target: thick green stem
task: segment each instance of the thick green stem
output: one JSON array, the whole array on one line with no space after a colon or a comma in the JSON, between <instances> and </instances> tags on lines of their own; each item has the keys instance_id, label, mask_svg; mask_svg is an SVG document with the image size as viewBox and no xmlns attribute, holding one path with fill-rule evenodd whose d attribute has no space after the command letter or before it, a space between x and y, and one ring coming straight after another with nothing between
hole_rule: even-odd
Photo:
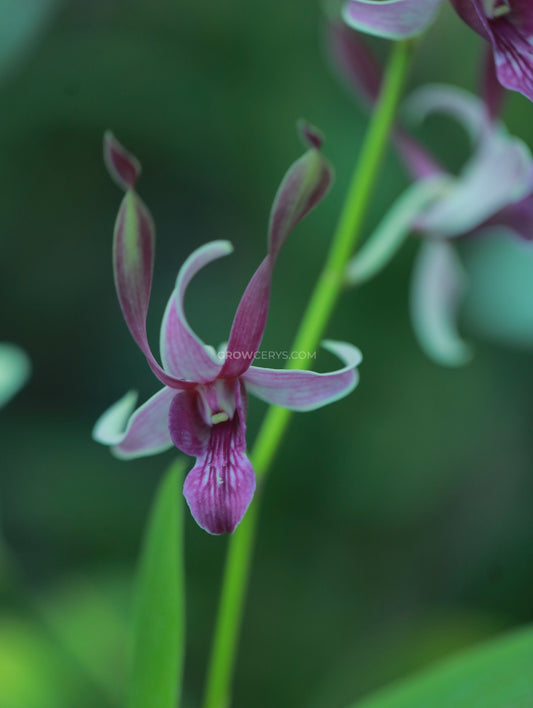
<instances>
[{"instance_id":1,"label":"thick green stem","mask_svg":"<svg viewBox=\"0 0 533 708\"><path fill-rule=\"evenodd\" d=\"M314 351L319 344L343 286L346 265L359 239L368 203L384 153L408 66L409 44L399 41L392 50L381 94L367 132L358 163L355 169L327 261L315 288L294 343L294 351ZM258 499L257 497L230 541L206 686L204 708L228 708L233 671L258 515ZM268 411L253 449L251 458L258 479L264 478L279 448L291 416L290 411L272 406ZM301 367L307 360L289 360L289 368Z\"/></svg>"}]
</instances>

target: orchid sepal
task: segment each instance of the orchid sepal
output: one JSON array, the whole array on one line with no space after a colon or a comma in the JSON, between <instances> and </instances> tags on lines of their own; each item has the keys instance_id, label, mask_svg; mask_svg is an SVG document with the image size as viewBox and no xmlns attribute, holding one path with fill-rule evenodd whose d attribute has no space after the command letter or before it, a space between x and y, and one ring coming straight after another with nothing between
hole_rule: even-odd
<instances>
[{"instance_id":1,"label":"orchid sepal","mask_svg":"<svg viewBox=\"0 0 533 708\"><path fill-rule=\"evenodd\" d=\"M105 164L111 177L119 187L126 191L130 189L134 189L138 178L141 173L141 165L137 158L132 154L119 142L111 131L106 131L104 135L103 150Z\"/></svg>"},{"instance_id":2,"label":"orchid sepal","mask_svg":"<svg viewBox=\"0 0 533 708\"><path fill-rule=\"evenodd\" d=\"M321 373L306 370L284 369L280 370L253 366L242 376L248 391L267 403L278 405L293 411L312 411L345 397L355 389L359 380L357 368L363 359L359 349L348 343L329 340L323 340L322 347L338 357L344 363L344 367L333 372Z\"/></svg>"},{"instance_id":3,"label":"orchid sepal","mask_svg":"<svg viewBox=\"0 0 533 708\"><path fill-rule=\"evenodd\" d=\"M321 154L322 137L319 131L308 124L300 122L300 132L304 141L309 148L304 155L291 165L283 178L275 196L271 211L268 236L268 252L251 279L240 301L232 326L227 347L227 357L223 365L221 375L229 378L241 376L250 366L262 340L268 312L273 268L280 251L288 236L295 227L325 196L333 180L333 170Z\"/></svg>"},{"instance_id":4,"label":"orchid sepal","mask_svg":"<svg viewBox=\"0 0 533 708\"><path fill-rule=\"evenodd\" d=\"M380 37L395 40L407 39L416 36L421 33L432 23L443 0L383 0L379 2L372 0L349 0L344 7L343 18L348 25L357 30Z\"/></svg>"},{"instance_id":5,"label":"orchid sepal","mask_svg":"<svg viewBox=\"0 0 533 708\"><path fill-rule=\"evenodd\" d=\"M307 152L294 163L285 174L275 196L270 215L269 232L269 254L275 260L287 237L294 228L324 197L332 184L334 173L333 169L323 156L321 150L323 139L322 134L313 126L304 121L300 121L299 130L303 140L308 147Z\"/></svg>"},{"instance_id":6,"label":"orchid sepal","mask_svg":"<svg viewBox=\"0 0 533 708\"><path fill-rule=\"evenodd\" d=\"M453 367L461 366L469 362L472 357L472 349L460 336L457 326L458 311L463 299L467 286L466 274L453 247L444 240L428 240L423 243L418 253L411 282L410 304L412 324L420 345L426 354L438 364Z\"/></svg>"},{"instance_id":7,"label":"orchid sepal","mask_svg":"<svg viewBox=\"0 0 533 708\"><path fill-rule=\"evenodd\" d=\"M98 420L93 429L93 439L104 444L111 446L113 454L120 459L133 459L139 457L149 456L164 451L172 446L172 442L168 426L168 418L171 402L178 392L168 387L164 387L138 408L134 410L138 394L134 391L129 392L107 410Z\"/></svg>"}]
</instances>

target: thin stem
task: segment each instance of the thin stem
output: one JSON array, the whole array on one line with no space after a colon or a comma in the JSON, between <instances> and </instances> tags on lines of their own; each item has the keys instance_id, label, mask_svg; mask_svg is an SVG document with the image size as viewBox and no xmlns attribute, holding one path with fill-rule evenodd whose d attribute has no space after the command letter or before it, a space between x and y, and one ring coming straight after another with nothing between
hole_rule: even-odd
<instances>
[{"instance_id":1,"label":"thin stem","mask_svg":"<svg viewBox=\"0 0 533 708\"><path fill-rule=\"evenodd\" d=\"M359 160L353 175L327 261L315 288L294 343L294 351L314 351L318 345L342 289L346 265L359 239L368 203L384 153L405 77L410 53L408 42L398 42L392 50L380 97L364 140ZM207 679L204 708L228 708L237 642L241 623L245 593L248 580L254 539L258 516L257 498L230 541ZM268 411L254 446L251 458L258 479L264 478L279 448L291 416L289 411L273 406ZM297 360L298 369L307 364L306 360ZM289 360L288 368L295 368L295 360Z\"/></svg>"}]
</instances>

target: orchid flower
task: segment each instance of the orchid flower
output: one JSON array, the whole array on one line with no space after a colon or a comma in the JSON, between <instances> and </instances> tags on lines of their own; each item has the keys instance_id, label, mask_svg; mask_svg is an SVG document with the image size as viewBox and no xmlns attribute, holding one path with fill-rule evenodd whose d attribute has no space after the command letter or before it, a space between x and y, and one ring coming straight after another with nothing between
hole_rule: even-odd
<instances>
[{"instance_id":1,"label":"orchid flower","mask_svg":"<svg viewBox=\"0 0 533 708\"><path fill-rule=\"evenodd\" d=\"M502 123L493 120L485 104L478 98L454 87L432 86L420 89L412 95L407 105L407 111L421 119L434 112L447 113L460 121L469 134L474 148L472 155L446 192L416 216L412 227L424 237L413 275L411 295L411 312L415 331L425 351L440 363L454 365L464 363L470 356L469 349L459 336L455 322L468 284L468 276L452 243L463 237L478 238L494 234L495 230L506 233L527 242L533 241L533 159L527 146L520 140L508 134Z\"/></svg>"},{"instance_id":2,"label":"orchid flower","mask_svg":"<svg viewBox=\"0 0 533 708\"><path fill-rule=\"evenodd\" d=\"M509 135L504 126L494 115L494 107L465 91L452 87L436 85L418 89L404 106L409 118L421 121L434 112L447 114L459 121L467 131L473 147L473 153L458 176L451 175L440 162L399 125L394 128L393 141L415 183L387 217L348 267L347 278L350 283L362 282L379 267L390 258L411 230L423 237L413 274L410 303L413 325L422 347L431 358L444 365L459 365L470 358L470 348L459 336L456 322L458 311L468 286L468 278L455 245L467 237L494 236L496 231L526 242L533 241L533 161L530 151L522 141ZM354 91L370 107L378 97L382 78L379 66L356 32L338 23L329 26L330 46L336 63Z\"/></svg>"},{"instance_id":3,"label":"orchid flower","mask_svg":"<svg viewBox=\"0 0 533 708\"><path fill-rule=\"evenodd\" d=\"M130 392L100 418L93 433L96 440L111 446L115 456L128 459L158 453L174 446L186 454L196 457L196 463L185 480L184 493L193 516L199 525L211 534L232 533L252 500L255 488L255 475L246 453L246 428L247 394L252 393L266 402L297 411L313 410L345 396L355 388L358 378L356 368L361 361L360 350L347 343L327 341L322 345L342 360L343 368L327 374L301 370L278 370L255 367L252 363L260 345L266 323L274 264L288 235L297 224L326 194L332 178L331 169L321 155L321 135L306 125L302 132L309 149L287 172L276 195L271 213L267 254L251 279L237 308L227 345L217 353L201 341L188 324L184 311L184 299L187 287L195 274L208 264L232 252L232 245L226 241L213 241L194 251L181 268L163 317L160 341L162 366L153 356L146 335L146 322L151 286L154 249L154 229L150 215L134 189L141 166L109 133L105 139L105 159L112 177L126 191L116 222L114 240L114 265L116 288L124 317L132 335L163 388L133 413L137 396Z\"/></svg>"},{"instance_id":4,"label":"orchid flower","mask_svg":"<svg viewBox=\"0 0 533 708\"><path fill-rule=\"evenodd\" d=\"M451 0L452 5L463 21L488 42L492 52L498 79L502 86L521 93L533 101L533 3L529 0ZM378 2L371 0L348 0L344 8L344 20L353 28L373 35L396 40L417 35L432 23L443 0L386 0Z\"/></svg>"}]
</instances>

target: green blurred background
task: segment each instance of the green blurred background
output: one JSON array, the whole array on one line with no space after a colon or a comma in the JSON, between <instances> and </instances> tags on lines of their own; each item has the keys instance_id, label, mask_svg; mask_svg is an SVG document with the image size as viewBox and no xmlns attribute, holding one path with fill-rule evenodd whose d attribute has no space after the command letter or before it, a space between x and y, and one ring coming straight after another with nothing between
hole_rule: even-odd
<instances>
[{"instance_id":1,"label":"green blurred background","mask_svg":"<svg viewBox=\"0 0 533 708\"><path fill-rule=\"evenodd\" d=\"M106 175L101 158L102 132L109 127L144 163L139 190L157 221L158 245L148 334L157 343L159 320L180 264L193 249L211 239L230 238L236 254L203 272L190 287L187 308L191 323L206 341L216 344L226 339L236 302L264 252L269 205L285 169L303 151L295 132L296 120L305 116L326 134L325 151L337 170L336 185L327 200L294 234L279 261L264 348L287 350L323 261L367 120L330 70L324 47L322 10L316 0L262 3L240 0L203 4L190 0L0 0L0 229L1 337L25 347L35 367L29 384L0 415L1 463L1 522L7 545L0 612L0 708L105 708L120 705L127 674L132 574L146 515L157 481L175 453L124 463L91 440L91 427L100 413L132 386L145 399L158 387L126 328L115 297L111 266L111 234L120 194ZM424 358L413 337L407 311L409 275L416 245L413 241L381 276L358 292L347 292L328 329L328 336L355 342L364 352L360 387L348 399L318 412L296 415L264 492L260 529L235 684L235 706L338 708L397 677L408 675L439 657L532 619L533 354L476 339L476 359L462 370L441 369ZM187 516L188 636L185 707L198 707L227 539L208 536ZM474 90L480 41L447 8L418 49L410 85L446 80ZM421 131L427 143L455 169L466 159L467 140L455 125L434 119ZM366 234L408 182L393 154L388 155L367 219ZM533 108L523 97L512 95L505 114L510 129L533 146ZM251 400L248 439L252 442L266 406ZM324 369L333 363L325 353L316 363ZM520 301L527 311L533 290Z\"/></svg>"}]
</instances>

